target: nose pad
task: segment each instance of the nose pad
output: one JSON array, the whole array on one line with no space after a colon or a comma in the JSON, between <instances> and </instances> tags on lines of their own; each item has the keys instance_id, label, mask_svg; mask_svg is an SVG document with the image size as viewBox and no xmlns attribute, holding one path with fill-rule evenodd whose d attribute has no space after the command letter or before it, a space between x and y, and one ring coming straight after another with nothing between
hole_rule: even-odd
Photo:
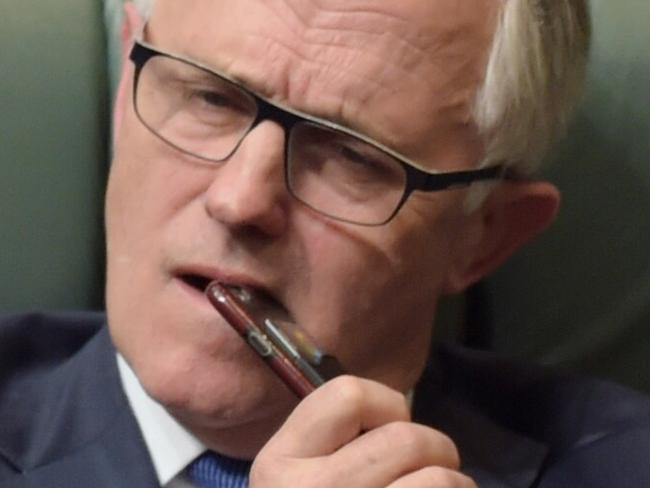
<instances>
[{"instance_id":1,"label":"nose pad","mask_svg":"<svg viewBox=\"0 0 650 488\"><path fill-rule=\"evenodd\" d=\"M287 214L290 199L284 181L285 133L282 127L272 121L263 121L246 136L237 149L227 160L221 163L215 172L213 180L205 194L205 210L211 218L229 226L238 227L254 227L269 235L280 235L287 225Z\"/></svg>"}]
</instances>

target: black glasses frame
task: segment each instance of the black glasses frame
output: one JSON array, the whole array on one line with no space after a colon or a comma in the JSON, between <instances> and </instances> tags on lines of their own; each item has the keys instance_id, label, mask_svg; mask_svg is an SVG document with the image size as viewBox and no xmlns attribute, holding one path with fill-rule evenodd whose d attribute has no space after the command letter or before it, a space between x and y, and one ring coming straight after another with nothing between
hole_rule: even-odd
<instances>
[{"instance_id":1,"label":"black glasses frame","mask_svg":"<svg viewBox=\"0 0 650 488\"><path fill-rule=\"evenodd\" d=\"M288 108L262 97L237 81L222 73L180 56L160 51L141 41L135 41L129 57L135 66L133 97L133 102L136 114L143 125L157 137L169 145L182 152L206 161L222 162L234 154L248 134L263 121L270 120L281 126L285 131L284 166L285 186L294 198L313 210L332 219L352 224L366 226L381 226L393 219L414 191L433 192L466 187L475 182L505 179L518 179L507 166L502 164L487 166L479 169L445 172L431 172L420 169L415 162L365 135L330 121ZM289 151L291 144L292 128L299 123L306 123L349 136L374 147L400 163L406 175L406 181L403 193L392 213L383 221L376 223L360 223L333 215L314 207L295 194L291 187L290 178L290 159ZM145 64L152 58L157 56L161 56L180 61L207 72L227 83L234 85L253 99L257 108L257 114L232 151L220 159L207 158L178 146L162 136L143 119L139 112L136 99L140 75Z\"/></svg>"}]
</instances>

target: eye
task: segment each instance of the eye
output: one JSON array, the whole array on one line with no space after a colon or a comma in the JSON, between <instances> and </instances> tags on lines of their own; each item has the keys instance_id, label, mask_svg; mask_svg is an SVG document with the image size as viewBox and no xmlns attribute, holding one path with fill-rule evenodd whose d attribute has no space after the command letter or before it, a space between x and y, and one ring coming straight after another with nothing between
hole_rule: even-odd
<instances>
[{"instance_id":1,"label":"eye","mask_svg":"<svg viewBox=\"0 0 650 488\"><path fill-rule=\"evenodd\" d=\"M210 105L219 106L230 105L230 101L220 93L212 91L205 90L201 91L197 91L195 96L204 101Z\"/></svg>"},{"instance_id":2,"label":"eye","mask_svg":"<svg viewBox=\"0 0 650 488\"><path fill-rule=\"evenodd\" d=\"M346 165L352 167L356 170L371 173L376 177L386 177L392 174L391 166L373 150L371 151L364 147L360 148L350 144L339 144L338 151Z\"/></svg>"},{"instance_id":3,"label":"eye","mask_svg":"<svg viewBox=\"0 0 650 488\"><path fill-rule=\"evenodd\" d=\"M197 88L191 92L191 97L206 105L208 107L212 109L225 109L240 112L245 110L238 102L236 98L223 91L211 89Z\"/></svg>"},{"instance_id":4,"label":"eye","mask_svg":"<svg viewBox=\"0 0 650 488\"><path fill-rule=\"evenodd\" d=\"M373 162L356 150L351 147L347 145L341 144L338 149L341 155L348 161L352 163L363 165L373 165Z\"/></svg>"}]
</instances>

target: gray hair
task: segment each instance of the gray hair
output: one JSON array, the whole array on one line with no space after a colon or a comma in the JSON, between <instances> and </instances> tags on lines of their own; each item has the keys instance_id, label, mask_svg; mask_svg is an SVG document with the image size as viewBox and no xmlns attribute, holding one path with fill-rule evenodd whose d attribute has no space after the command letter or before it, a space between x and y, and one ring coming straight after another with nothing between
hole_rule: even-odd
<instances>
[{"instance_id":1,"label":"gray hair","mask_svg":"<svg viewBox=\"0 0 650 488\"><path fill-rule=\"evenodd\" d=\"M484 82L477 92L473 118L485 142L486 153L483 165L504 161L524 176L537 170L550 147L565 132L571 116L580 97L585 76L591 29L587 0L505 0L488 60ZM155 0L132 0L144 19L150 16Z\"/></svg>"},{"instance_id":2,"label":"gray hair","mask_svg":"<svg viewBox=\"0 0 650 488\"><path fill-rule=\"evenodd\" d=\"M550 147L565 132L571 116L580 98L584 82L590 41L591 27L587 0L506 0L502 12L489 57L484 82L477 93L474 118L486 144L485 165L498 161L504 161L525 176L537 170Z\"/></svg>"}]
</instances>

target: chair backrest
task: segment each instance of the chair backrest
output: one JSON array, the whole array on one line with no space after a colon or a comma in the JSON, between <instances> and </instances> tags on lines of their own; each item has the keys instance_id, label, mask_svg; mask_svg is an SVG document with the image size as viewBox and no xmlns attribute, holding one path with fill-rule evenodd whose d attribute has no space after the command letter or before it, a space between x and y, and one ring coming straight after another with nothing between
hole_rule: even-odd
<instances>
[{"instance_id":1,"label":"chair backrest","mask_svg":"<svg viewBox=\"0 0 650 488\"><path fill-rule=\"evenodd\" d=\"M560 147L548 172L549 178L557 183L565 196L558 223L544 236L489 279L486 285L494 327L494 349L547 363L565 365L650 390L650 260L650 28L650 3L646 0L591 0L595 35L586 98L568 138Z\"/></svg>"},{"instance_id":2,"label":"chair backrest","mask_svg":"<svg viewBox=\"0 0 650 488\"><path fill-rule=\"evenodd\" d=\"M0 310L6 311L30 308L93 308L102 306L103 274L102 200L107 163L108 108L106 54L101 2L93 0L60 0L53 2L22 0L0 3Z\"/></svg>"}]
</instances>

